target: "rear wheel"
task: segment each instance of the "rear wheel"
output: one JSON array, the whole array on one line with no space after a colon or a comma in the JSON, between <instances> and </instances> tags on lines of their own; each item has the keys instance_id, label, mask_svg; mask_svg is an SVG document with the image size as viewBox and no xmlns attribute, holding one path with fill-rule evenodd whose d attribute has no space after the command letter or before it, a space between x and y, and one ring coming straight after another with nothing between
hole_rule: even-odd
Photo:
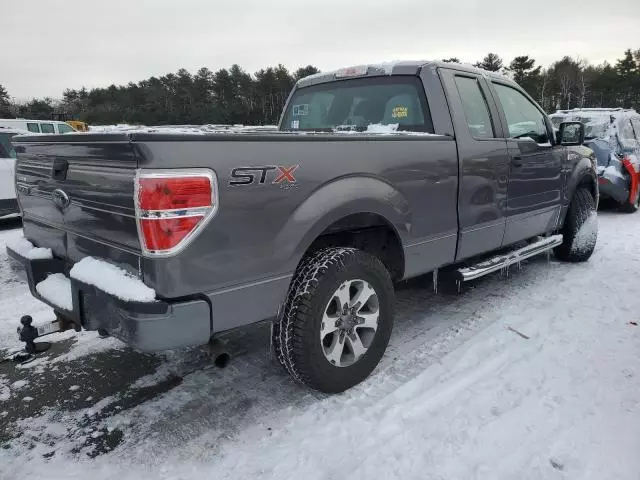
<instances>
[{"instance_id":1,"label":"rear wheel","mask_svg":"<svg viewBox=\"0 0 640 480\"><path fill-rule=\"evenodd\" d=\"M278 358L291 376L313 388L328 393L341 392L361 382L375 369L385 351L392 330L394 293L390 275L379 259L365 252L350 248L329 248L316 253L301 264L292 283L287 300L273 329L273 344Z\"/></svg>"},{"instance_id":2,"label":"rear wheel","mask_svg":"<svg viewBox=\"0 0 640 480\"><path fill-rule=\"evenodd\" d=\"M596 203L589 189L585 188L579 188L575 193L566 216L564 225L561 231L563 235L563 243L553 250L557 258L563 261L574 262L583 262L589 259L593 252L596 244L598 227L597 220Z\"/></svg>"}]
</instances>

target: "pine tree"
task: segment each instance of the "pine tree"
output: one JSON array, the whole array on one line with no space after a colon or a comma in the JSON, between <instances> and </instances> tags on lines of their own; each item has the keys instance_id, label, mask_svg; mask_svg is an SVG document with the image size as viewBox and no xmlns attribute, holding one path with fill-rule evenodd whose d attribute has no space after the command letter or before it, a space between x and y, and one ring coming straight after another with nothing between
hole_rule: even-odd
<instances>
[{"instance_id":1,"label":"pine tree","mask_svg":"<svg viewBox=\"0 0 640 480\"><path fill-rule=\"evenodd\" d=\"M7 90L0 84L0 118L12 117L10 110L10 99Z\"/></svg>"},{"instance_id":2,"label":"pine tree","mask_svg":"<svg viewBox=\"0 0 640 480\"><path fill-rule=\"evenodd\" d=\"M615 67L619 75L626 78L633 76L637 71L637 66L631 49L627 49L624 53L624 57L622 59L618 60Z\"/></svg>"},{"instance_id":3,"label":"pine tree","mask_svg":"<svg viewBox=\"0 0 640 480\"><path fill-rule=\"evenodd\" d=\"M637 92L637 88L640 88L640 78L637 66L631 49L627 49L624 53L624 57L618 60L615 68L619 78L620 86L619 88L622 94L622 107L631 107L638 103L638 100L640 96Z\"/></svg>"},{"instance_id":4,"label":"pine tree","mask_svg":"<svg viewBox=\"0 0 640 480\"><path fill-rule=\"evenodd\" d=\"M493 53L488 53L481 62L476 63L474 66L478 68L481 68L488 71L499 72L503 67L503 62L501 58L497 54Z\"/></svg>"},{"instance_id":5,"label":"pine tree","mask_svg":"<svg viewBox=\"0 0 640 480\"><path fill-rule=\"evenodd\" d=\"M535 59L529 57L525 55L526 56L519 56L514 58L506 69L512 76L515 82L522 86L533 98L539 98L539 89L541 66L535 67Z\"/></svg>"},{"instance_id":6,"label":"pine tree","mask_svg":"<svg viewBox=\"0 0 640 480\"><path fill-rule=\"evenodd\" d=\"M317 68L311 65L307 65L307 66L299 68L294 74L293 76L295 80L296 81L297 81L303 78L320 72Z\"/></svg>"}]
</instances>

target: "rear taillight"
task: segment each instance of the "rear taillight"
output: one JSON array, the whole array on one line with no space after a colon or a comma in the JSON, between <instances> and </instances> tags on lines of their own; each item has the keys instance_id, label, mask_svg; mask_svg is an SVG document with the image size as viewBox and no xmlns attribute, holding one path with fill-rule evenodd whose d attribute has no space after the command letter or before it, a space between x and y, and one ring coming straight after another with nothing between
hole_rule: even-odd
<instances>
[{"instance_id":1,"label":"rear taillight","mask_svg":"<svg viewBox=\"0 0 640 480\"><path fill-rule=\"evenodd\" d=\"M146 256L165 256L174 254L184 248L197 234L217 210L217 184L215 174L208 169L178 170L139 170L136 181L136 216L141 246Z\"/></svg>"},{"instance_id":2,"label":"rear taillight","mask_svg":"<svg viewBox=\"0 0 640 480\"><path fill-rule=\"evenodd\" d=\"M621 162L622 164L629 174L630 178L630 184L629 195L628 202L634 204L637 200L638 190L640 185L640 181L639 174L637 170L636 165L632 163L630 158L625 156Z\"/></svg>"}]
</instances>

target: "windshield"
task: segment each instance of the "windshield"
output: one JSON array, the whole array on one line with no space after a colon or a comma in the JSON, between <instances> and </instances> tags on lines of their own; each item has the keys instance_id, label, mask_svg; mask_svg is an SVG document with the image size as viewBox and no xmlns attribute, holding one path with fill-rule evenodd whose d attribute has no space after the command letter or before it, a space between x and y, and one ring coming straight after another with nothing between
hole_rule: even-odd
<instances>
[{"instance_id":1,"label":"windshield","mask_svg":"<svg viewBox=\"0 0 640 480\"><path fill-rule=\"evenodd\" d=\"M62 123L58 124L58 130L60 134L62 134L70 132L74 132L75 130L70 126L67 124Z\"/></svg>"},{"instance_id":2,"label":"windshield","mask_svg":"<svg viewBox=\"0 0 640 480\"><path fill-rule=\"evenodd\" d=\"M397 125L397 130L428 132L433 134L433 128L422 85L418 77L412 76L387 76L362 78L332 82L297 89L287 106L281 127L282 130L318 131L349 130L364 131L371 125Z\"/></svg>"},{"instance_id":3,"label":"windshield","mask_svg":"<svg viewBox=\"0 0 640 480\"><path fill-rule=\"evenodd\" d=\"M12 134L6 133L0 133L0 158L16 158L16 154L15 150L12 145L11 138L16 134L10 133Z\"/></svg>"},{"instance_id":4,"label":"windshield","mask_svg":"<svg viewBox=\"0 0 640 480\"><path fill-rule=\"evenodd\" d=\"M561 122L574 121L582 122L585 126L585 139L604 138L608 137L608 131L610 124L610 119L609 115L590 115L592 116L576 113L570 114L571 113L561 116L553 116L552 121L557 128Z\"/></svg>"}]
</instances>

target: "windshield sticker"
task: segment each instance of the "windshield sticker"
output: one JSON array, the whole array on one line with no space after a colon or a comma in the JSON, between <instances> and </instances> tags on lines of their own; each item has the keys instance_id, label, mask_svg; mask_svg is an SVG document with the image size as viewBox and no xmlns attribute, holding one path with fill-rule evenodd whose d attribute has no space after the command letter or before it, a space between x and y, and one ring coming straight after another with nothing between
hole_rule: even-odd
<instances>
[{"instance_id":1,"label":"windshield sticker","mask_svg":"<svg viewBox=\"0 0 640 480\"><path fill-rule=\"evenodd\" d=\"M408 108L405 106L399 106L401 105L394 107L392 111L392 117L395 118L404 118L408 117Z\"/></svg>"},{"instance_id":2,"label":"windshield sticker","mask_svg":"<svg viewBox=\"0 0 640 480\"><path fill-rule=\"evenodd\" d=\"M309 104L301 104L297 105L292 106L292 112L293 116L308 116L309 112Z\"/></svg>"},{"instance_id":3,"label":"windshield sticker","mask_svg":"<svg viewBox=\"0 0 640 480\"><path fill-rule=\"evenodd\" d=\"M291 129L299 129L300 121L298 120L293 120L291 123Z\"/></svg>"}]
</instances>

